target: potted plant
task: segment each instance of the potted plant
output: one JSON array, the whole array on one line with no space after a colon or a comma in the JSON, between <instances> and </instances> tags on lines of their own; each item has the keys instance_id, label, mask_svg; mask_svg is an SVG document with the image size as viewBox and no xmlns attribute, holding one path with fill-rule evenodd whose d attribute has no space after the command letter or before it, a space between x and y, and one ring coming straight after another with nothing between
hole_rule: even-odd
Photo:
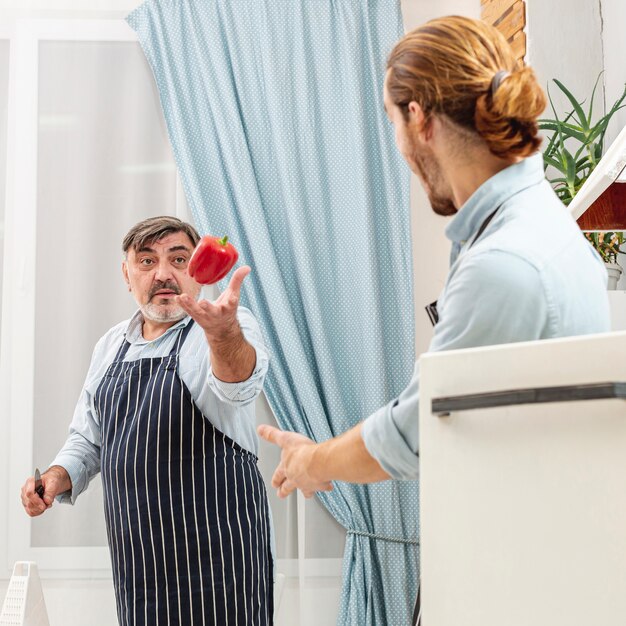
<instances>
[{"instance_id":1,"label":"potted plant","mask_svg":"<svg viewBox=\"0 0 626 626\"><path fill-rule=\"evenodd\" d=\"M620 250L620 246L624 243L624 232L589 232L584 235L600 255L606 264L607 272L609 277L608 286L608 290L615 290L618 282L623 270L616 260L619 253L626 254L626 252Z\"/></svg>"},{"instance_id":2,"label":"potted plant","mask_svg":"<svg viewBox=\"0 0 626 626\"><path fill-rule=\"evenodd\" d=\"M601 74L594 85L587 110L583 108L584 102L579 102L569 90L557 79L552 80L571 104L572 109L562 120L558 116L548 87L548 96L554 119L540 119L539 126L542 130L551 132L547 146L543 153L544 166L548 179L558 196L565 205L569 205L572 200L601 159L604 147L604 139L609 122L615 113L625 106L626 94L626 87L620 96L605 115L601 116L595 123L592 121L594 100ZM617 255L624 240L624 233L610 232L596 232L584 234L606 263L609 276L609 289L615 289L622 269L617 262Z\"/></svg>"}]
</instances>

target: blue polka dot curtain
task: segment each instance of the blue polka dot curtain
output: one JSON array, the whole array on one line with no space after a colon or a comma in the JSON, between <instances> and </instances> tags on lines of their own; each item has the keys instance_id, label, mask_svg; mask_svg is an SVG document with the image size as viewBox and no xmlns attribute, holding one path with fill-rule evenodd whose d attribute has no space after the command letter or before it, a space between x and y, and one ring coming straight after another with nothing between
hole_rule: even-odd
<instances>
[{"instance_id":1,"label":"blue polka dot curtain","mask_svg":"<svg viewBox=\"0 0 626 626\"><path fill-rule=\"evenodd\" d=\"M154 74L173 149L189 205L201 234L228 235L253 273L245 283L242 300L258 317L273 358L265 392L281 427L300 432L320 441L341 433L399 394L410 380L414 361L414 328L409 213L409 171L395 148L392 128L384 113L382 95L386 56L403 31L399 0L150 0L129 15ZM404 626L410 623L417 586L418 483L389 482L371 486L337 484L333 492L320 496L327 509L348 531L344 562L344 581L339 623L352 626Z\"/></svg>"}]
</instances>

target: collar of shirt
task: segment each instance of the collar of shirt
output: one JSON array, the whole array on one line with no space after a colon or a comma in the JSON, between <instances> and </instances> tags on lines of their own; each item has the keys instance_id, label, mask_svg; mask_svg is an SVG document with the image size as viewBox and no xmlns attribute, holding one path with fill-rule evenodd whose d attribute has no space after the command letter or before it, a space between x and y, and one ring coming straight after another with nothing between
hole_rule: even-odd
<instances>
[{"instance_id":1,"label":"collar of shirt","mask_svg":"<svg viewBox=\"0 0 626 626\"><path fill-rule=\"evenodd\" d=\"M160 339L170 334L176 330L187 325L191 320L190 316L187 315L169 328L159 337L153 340L146 340L143 336L142 331L144 318L141 310L137 310L136 312L130 320L125 335L127 341L132 345L144 345Z\"/></svg>"},{"instance_id":2,"label":"collar of shirt","mask_svg":"<svg viewBox=\"0 0 626 626\"><path fill-rule=\"evenodd\" d=\"M539 183L545 179L542 155L538 153L504 169L484 182L470 197L446 227L445 234L456 246L462 246L474 236L486 218L510 198L524 189Z\"/></svg>"}]
</instances>

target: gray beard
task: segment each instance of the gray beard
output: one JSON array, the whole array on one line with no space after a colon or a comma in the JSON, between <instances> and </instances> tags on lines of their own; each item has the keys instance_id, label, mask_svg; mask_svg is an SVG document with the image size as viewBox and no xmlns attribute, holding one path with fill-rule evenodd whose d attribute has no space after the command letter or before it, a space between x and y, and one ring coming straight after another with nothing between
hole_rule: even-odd
<instances>
[{"instance_id":1,"label":"gray beard","mask_svg":"<svg viewBox=\"0 0 626 626\"><path fill-rule=\"evenodd\" d=\"M159 323L163 323L176 322L184 318L188 314L180 307L165 309L158 305L150 303L140 306L141 312L145 319Z\"/></svg>"}]
</instances>

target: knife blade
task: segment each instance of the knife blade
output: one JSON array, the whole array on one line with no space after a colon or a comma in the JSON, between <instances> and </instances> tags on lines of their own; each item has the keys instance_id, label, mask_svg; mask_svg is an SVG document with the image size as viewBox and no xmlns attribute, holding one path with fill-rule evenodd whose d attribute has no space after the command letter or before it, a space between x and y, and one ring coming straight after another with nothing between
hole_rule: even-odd
<instances>
[{"instance_id":1,"label":"knife blade","mask_svg":"<svg viewBox=\"0 0 626 626\"><path fill-rule=\"evenodd\" d=\"M44 489L41 478L40 472L38 468L37 469L36 467L34 476L35 480L35 491L39 496L39 497L43 499L44 493Z\"/></svg>"}]
</instances>

